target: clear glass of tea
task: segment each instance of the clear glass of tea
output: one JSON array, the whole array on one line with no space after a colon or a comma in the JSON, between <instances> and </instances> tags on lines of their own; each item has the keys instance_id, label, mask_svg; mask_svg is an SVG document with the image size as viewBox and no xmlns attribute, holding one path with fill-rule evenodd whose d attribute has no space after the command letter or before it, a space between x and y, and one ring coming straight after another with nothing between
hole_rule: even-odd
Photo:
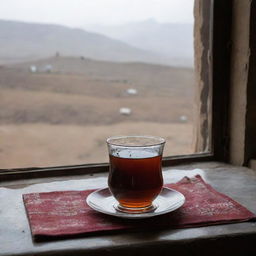
<instances>
[{"instance_id":1,"label":"clear glass of tea","mask_svg":"<svg viewBox=\"0 0 256 256\"><path fill-rule=\"evenodd\" d=\"M107 138L107 142L110 162L110 167L108 179L108 185L111 192L118 202L119 203L115 206L118 211L133 213L142 213L152 211L158 206L151 204L161 191L163 186L162 165L162 156L165 143L164 139L160 137L146 136L119 136Z\"/></svg>"}]
</instances>

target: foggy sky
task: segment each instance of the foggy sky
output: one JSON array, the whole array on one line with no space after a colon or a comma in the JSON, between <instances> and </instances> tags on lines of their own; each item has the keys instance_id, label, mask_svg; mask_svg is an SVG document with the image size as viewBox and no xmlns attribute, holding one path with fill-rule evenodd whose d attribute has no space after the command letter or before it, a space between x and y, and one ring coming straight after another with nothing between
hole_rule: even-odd
<instances>
[{"instance_id":1,"label":"foggy sky","mask_svg":"<svg viewBox=\"0 0 256 256\"><path fill-rule=\"evenodd\" d=\"M75 27L80 27L87 24L103 24L107 25L128 23L128 22L145 20L150 18L154 18L159 22L186 23L193 23L193 6L194 0L0 0L0 19L32 22L49 23L60 24Z\"/></svg>"}]
</instances>

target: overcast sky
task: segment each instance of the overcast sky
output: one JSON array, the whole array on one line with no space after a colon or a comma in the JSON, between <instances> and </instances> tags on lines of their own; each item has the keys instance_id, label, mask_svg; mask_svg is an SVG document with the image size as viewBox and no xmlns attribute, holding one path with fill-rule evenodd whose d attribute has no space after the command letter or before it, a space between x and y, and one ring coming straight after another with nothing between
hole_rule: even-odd
<instances>
[{"instance_id":1,"label":"overcast sky","mask_svg":"<svg viewBox=\"0 0 256 256\"><path fill-rule=\"evenodd\" d=\"M87 24L118 24L127 23L133 21L138 21L153 18L160 22L189 23L193 23L193 6L194 0L0 0L0 19L16 20L34 22L52 23L66 25L74 27L80 27Z\"/></svg>"}]
</instances>

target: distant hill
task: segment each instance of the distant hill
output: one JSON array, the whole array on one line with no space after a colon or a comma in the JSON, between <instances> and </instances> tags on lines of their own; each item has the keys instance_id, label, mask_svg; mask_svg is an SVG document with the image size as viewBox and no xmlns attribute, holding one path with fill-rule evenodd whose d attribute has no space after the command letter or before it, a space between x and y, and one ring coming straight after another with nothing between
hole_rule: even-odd
<instances>
[{"instance_id":1,"label":"distant hill","mask_svg":"<svg viewBox=\"0 0 256 256\"><path fill-rule=\"evenodd\" d=\"M141 22L137 22L116 26L110 26L90 25L84 26L88 31L92 31L103 34L114 39L120 40L138 48L154 52L158 54L163 55L169 59L170 59L170 64L176 66L176 65L187 66L193 66L193 24L185 24L163 23L159 23L153 19L149 19Z\"/></svg>"},{"instance_id":2,"label":"distant hill","mask_svg":"<svg viewBox=\"0 0 256 256\"><path fill-rule=\"evenodd\" d=\"M133 61L137 61L151 63L163 63L168 64L168 58L163 57L156 53L151 52L147 50L139 49L117 40L111 39L105 36L79 29L70 28L58 25L40 24L0 20L0 64L38 59L49 57L55 55L57 52L64 56L81 56L101 60L126 62Z\"/></svg>"},{"instance_id":3,"label":"distant hill","mask_svg":"<svg viewBox=\"0 0 256 256\"><path fill-rule=\"evenodd\" d=\"M189 98L193 92L193 77L194 73L193 69L189 68L174 67L155 64L150 64L137 62L121 63L105 61L100 61L86 58L64 57L55 57L12 65L9 67L23 72L28 73L31 66L36 66L38 70L38 73L48 73L44 71L44 67L48 65L52 66L52 74L84 75L89 77L94 80L117 84L119 83L128 85L136 88L141 87L148 89L153 90L155 95L160 94L166 89L177 98L177 93L181 94L183 99L188 96ZM105 95L107 92L103 90ZM0 85L1 83L1 77L0 79Z\"/></svg>"}]
</instances>

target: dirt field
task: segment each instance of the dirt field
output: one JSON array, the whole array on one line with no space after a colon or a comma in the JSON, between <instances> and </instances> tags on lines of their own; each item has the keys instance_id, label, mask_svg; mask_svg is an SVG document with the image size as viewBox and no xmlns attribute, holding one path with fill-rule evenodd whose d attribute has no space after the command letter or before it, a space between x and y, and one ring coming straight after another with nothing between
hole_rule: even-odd
<instances>
[{"instance_id":1,"label":"dirt field","mask_svg":"<svg viewBox=\"0 0 256 256\"><path fill-rule=\"evenodd\" d=\"M33 166L54 166L101 162L107 161L107 149L105 143L106 138L113 135L146 134L162 136L167 140L165 155L171 155L193 153L192 139L193 131L193 71L189 69L174 68L165 66L134 63L125 64L68 58L54 58L31 63L25 63L7 67L0 67L0 168L13 168ZM126 116L119 113L121 107L131 108L131 114ZM49 73L43 72L43 67L50 63L54 69ZM38 70L35 74L28 71L32 64L37 66ZM138 93L134 96L127 93L128 88L136 89Z\"/></svg>"},{"instance_id":2,"label":"dirt field","mask_svg":"<svg viewBox=\"0 0 256 256\"><path fill-rule=\"evenodd\" d=\"M104 162L108 161L107 147L105 142L106 138L113 135L128 134L151 134L161 136L168 140L165 149L165 155L176 155L182 153L192 153L191 143L192 133L192 129L191 125L185 124L166 124L146 123L141 123L122 123L113 125L97 126L90 125L86 126L70 125L25 124L23 125L4 125L0 126L1 141L0 156L1 166L6 168L11 167L13 168L31 166L48 166L69 165L89 163Z\"/></svg>"}]
</instances>

